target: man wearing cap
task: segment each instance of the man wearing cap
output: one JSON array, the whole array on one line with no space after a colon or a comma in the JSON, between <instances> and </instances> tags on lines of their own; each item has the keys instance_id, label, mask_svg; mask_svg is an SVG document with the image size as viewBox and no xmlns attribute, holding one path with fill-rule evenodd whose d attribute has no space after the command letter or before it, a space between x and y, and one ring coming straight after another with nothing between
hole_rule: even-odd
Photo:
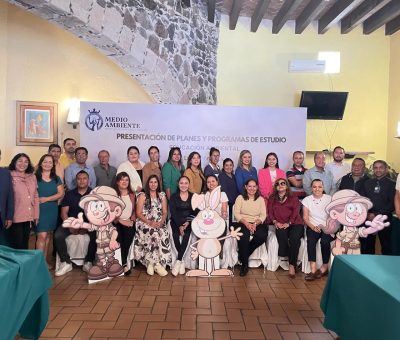
<instances>
[{"instance_id":1,"label":"man wearing cap","mask_svg":"<svg viewBox=\"0 0 400 340\"><path fill-rule=\"evenodd\" d=\"M80 200L79 205L84 211L89 223L84 222L82 213L78 214L78 218L70 218L64 221L63 228L86 229L90 231L96 231L97 254L97 263L89 270L88 277L89 280L100 280L105 278L118 276L123 273L123 268L119 262L115 258L115 250L120 247L117 241L118 232L112 222L122 214L125 204L118 196L116 191L112 188L105 186L101 186L94 189Z\"/></svg>"}]
</instances>

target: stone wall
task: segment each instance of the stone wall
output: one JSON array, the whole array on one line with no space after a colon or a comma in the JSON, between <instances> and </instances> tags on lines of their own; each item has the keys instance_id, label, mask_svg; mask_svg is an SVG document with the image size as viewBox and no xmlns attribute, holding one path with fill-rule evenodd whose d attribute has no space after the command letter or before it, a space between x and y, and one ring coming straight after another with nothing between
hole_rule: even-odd
<instances>
[{"instance_id":1,"label":"stone wall","mask_svg":"<svg viewBox=\"0 0 400 340\"><path fill-rule=\"evenodd\" d=\"M220 14L217 10L215 23L208 22L206 0L57 0L9 0L9 2L20 6L33 13L62 27L95 47L118 64L130 75L140 82L147 92L159 103L199 103L216 104L216 57L218 41Z\"/></svg>"}]
</instances>

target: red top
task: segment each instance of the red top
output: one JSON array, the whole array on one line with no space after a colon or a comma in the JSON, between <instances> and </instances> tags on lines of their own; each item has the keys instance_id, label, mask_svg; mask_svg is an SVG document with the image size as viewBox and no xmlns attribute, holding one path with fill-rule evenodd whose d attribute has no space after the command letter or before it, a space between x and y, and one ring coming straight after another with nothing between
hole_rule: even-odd
<instances>
[{"instance_id":1,"label":"red top","mask_svg":"<svg viewBox=\"0 0 400 340\"><path fill-rule=\"evenodd\" d=\"M275 220L280 223L299 224L303 224L303 221L300 215L300 205L299 201L297 197L292 195L287 198L284 202L280 202L279 200L270 198L268 202L268 217L270 224Z\"/></svg>"}]
</instances>

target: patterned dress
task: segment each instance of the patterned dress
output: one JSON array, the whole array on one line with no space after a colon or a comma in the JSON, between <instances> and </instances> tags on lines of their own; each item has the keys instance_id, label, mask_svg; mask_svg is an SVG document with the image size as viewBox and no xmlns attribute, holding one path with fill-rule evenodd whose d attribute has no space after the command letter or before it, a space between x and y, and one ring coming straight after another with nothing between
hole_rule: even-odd
<instances>
[{"instance_id":1,"label":"patterned dress","mask_svg":"<svg viewBox=\"0 0 400 340\"><path fill-rule=\"evenodd\" d=\"M149 225L138 219L136 223L136 234L134 244L134 259L146 266L150 263L155 264L160 263L163 267L170 266L172 261L171 256L171 248L169 234L165 225L159 228L151 228ZM160 195L160 199L152 199L150 207L143 205L143 215L149 220L161 221L162 217L162 200L165 196L165 193L161 192ZM144 196L144 193L139 194Z\"/></svg>"}]
</instances>

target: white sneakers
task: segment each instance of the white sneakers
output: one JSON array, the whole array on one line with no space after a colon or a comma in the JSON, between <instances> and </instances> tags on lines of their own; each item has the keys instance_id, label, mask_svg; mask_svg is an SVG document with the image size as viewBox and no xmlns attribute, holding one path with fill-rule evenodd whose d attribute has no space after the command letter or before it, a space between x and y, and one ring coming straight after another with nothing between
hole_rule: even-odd
<instances>
[{"instance_id":1,"label":"white sneakers","mask_svg":"<svg viewBox=\"0 0 400 340\"><path fill-rule=\"evenodd\" d=\"M154 267L154 271L160 276L165 276L169 273L167 271L161 264L157 263Z\"/></svg>"},{"instance_id":2,"label":"white sneakers","mask_svg":"<svg viewBox=\"0 0 400 340\"><path fill-rule=\"evenodd\" d=\"M182 262L180 264L179 274L184 275L186 271L185 264L186 263Z\"/></svg>"},{"instance_id":3,"label":"white sneakers","mask_svg":"<svg viewBox=\"0 0 400 340\"><path fill-rule=\"evenodd\" d=\"M172 271L171 270L172 275L177 276L178 274L183 275L185 274L185 270L186 271L184 262L182 261L177 260L174 265Z\"/></svg>"},{"instance_id":4,"label":"white sneakers","mask_svg":"<svg viewBox=\"0 0 400 340\"><path fill-rule=\"evenodd\" d=\"M85 262L82 268L83 271L88 273L92 267L93 266L91 262Z\"/></svg>"},{"instance_id":5,"label":"white sneakers","mask_svg":"<svg viewBox=\"0 0 400 340\"><path fill-rule=\"evenodd\" d=\"M177 276L180 272L181 263L182 263L181 261L177 260L174 265L171 272L173 276Z\"/></svg>"},{"instance_id":6,"label":"white sneakers","mask_svg":"<svg viewBox=\"0 0 400 340\"><path fill-rule=\"evenodd\" d=\"M149 263L147 267L147 274L151 276L154 275L154 267L152 263Z\"/></svg>"},{"instance_id":7,"label":"white sneakers","mask_svg":"<svg viewBox=\"0 0 400 340\"><path fill-rule=\"evenodd\" d=\"M153 276L155 271L159 276L166 276L168 273L166 269L161 265L158 263L154 265L154 264L149 263L147 267L147 274Z\"/></svg>"},{"instance_id":8,"label":"white sneakers","mask_svg":"<svg viewBox=\"0 0 400 340\"><path fill-rule=\"evenodd\" d=\"M72 271L73 268L71 263L63 262L61 262L58 269L55 273L55 276L62 276L71 271Z\"/></svg>"}]
</instances>

